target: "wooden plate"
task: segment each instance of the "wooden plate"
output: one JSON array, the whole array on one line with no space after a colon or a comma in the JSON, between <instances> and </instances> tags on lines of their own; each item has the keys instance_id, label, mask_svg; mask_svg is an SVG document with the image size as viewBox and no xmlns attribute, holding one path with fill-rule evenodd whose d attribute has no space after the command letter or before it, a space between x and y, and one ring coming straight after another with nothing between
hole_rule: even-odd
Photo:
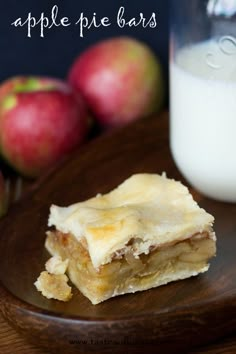
<instances>
[{"instance_id":1,"label":"wooden plate","mask_svg":"<svg viewBox=\"0 0 236 354\"><path fill-rule=\"evenodd\" d=\"M216 217L215 227L218 238L218 255L212 262L209 272L198 277L176 282L159 288L139 293L114 298L98 305L94 306L75 289L73 299L67 303L61 303L43 298L36 290L33 284L42 269L48 256L44 248L45 232L47 228L47 220L50 203L66 205L94 196L97 192L106 193L133 173L142 172L167 172L168 176L183 180L171 158L168 141L168 118L166 114L161 117L153 117L145 121L141 121L120 130L97 139L80 150L38 182L23 200L12 208L8 215L0 222L0 257L1 261L0 272L1 286L0 301L1 311L10 324L36 344L57 353L103 353L120 352L128 346L129 353L143 351L142 347L155 351L157 344L160 351L164 350L173 352L205 343L234 331L236 323L236 205L217 202L206 199L191 189L199 204Z\"/></svg>"}]
</instances>

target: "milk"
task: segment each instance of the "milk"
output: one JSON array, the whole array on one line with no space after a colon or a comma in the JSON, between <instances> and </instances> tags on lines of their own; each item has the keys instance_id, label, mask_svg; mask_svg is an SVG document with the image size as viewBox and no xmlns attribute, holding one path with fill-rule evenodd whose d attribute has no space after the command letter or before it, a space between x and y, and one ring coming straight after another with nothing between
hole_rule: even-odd
<instances>
[{"instance_id":1,"label":"milk","mask_svg":"<svg viewBox=\"0 0 236 354\"><path fill-rule=\"evenodd\" d=\"M176 55L175 62L171 62L170 66L171 86L171 150L177 165L189 182L197 189L206 195L213 198L226 201L236 202L236 45L231 41L225 41L223 44L212 40L181 49Z\"/></svg>"}]
</instances>

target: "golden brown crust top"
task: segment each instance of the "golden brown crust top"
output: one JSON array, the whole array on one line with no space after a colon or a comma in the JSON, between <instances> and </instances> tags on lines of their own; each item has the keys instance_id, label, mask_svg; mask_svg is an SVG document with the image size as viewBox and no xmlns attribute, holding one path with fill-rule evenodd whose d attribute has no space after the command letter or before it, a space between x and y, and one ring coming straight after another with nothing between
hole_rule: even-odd
<instances>
[{"instance_id":1,"label":"golden brown crust top","mask_svg":"<svg viewBox=\"0 0 236 354\"><path fill-rule=\"evenodd\" d=\"M132 238L132 248L135 258L143 253L147 254L152 246L160 246L166 243L186 239L196 233L207 231L214 237L211 230L214 218L204 210L199 207L186 188L181 183L156 174L137 174L130 177L114 190L107 194L97 196L86 201L74 204L68 207L51 206L48 226L55 226L57 230L66 233L71 233L79 240L83 240L87 247L94 267L97 268L103 264L109 263L116 252L124 248L131 252L129 242Z\"/></svg>"}]
</instances>

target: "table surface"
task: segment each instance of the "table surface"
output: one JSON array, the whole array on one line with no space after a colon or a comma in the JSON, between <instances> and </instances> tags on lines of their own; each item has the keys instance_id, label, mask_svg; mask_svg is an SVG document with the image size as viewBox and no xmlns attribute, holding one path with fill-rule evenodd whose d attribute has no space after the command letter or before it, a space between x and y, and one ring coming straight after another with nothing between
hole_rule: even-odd
<instances>
[{"instance_id":1,"label":"table surface","mask_svg":"<svg viewBox=\"0 0 236 354\"><path fill-rule=\"evenodd\" d=\"M13 329L6 322L0 315L0 354L18 354L22 353L27 354L51 354L30 344L23 338ZM188 354L205 354L209 353L220 354L236 354L236 336L234 337L226 338L210 345L193 350ZM16 193L11 191L11 199L17 199L20 193L19 190L20 190L19 185L21 185L21 180L19 183L19 179L15 179L14 175L10 177L11 183L11 187L15 186L14 190L17 189ZM30 183L23 181L23 189L27 188Z\"/></svg>"}]
</instances>

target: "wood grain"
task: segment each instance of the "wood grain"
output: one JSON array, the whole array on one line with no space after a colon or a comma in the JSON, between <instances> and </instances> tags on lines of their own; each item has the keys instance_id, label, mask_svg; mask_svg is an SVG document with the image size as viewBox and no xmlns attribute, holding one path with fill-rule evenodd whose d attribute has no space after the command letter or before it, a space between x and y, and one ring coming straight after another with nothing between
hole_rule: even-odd
<instances>
[{"instance_id":1,"label":"wood grain","mask_svg":"<svg viewBox=\"0 0 236 354\"><path fill-rule=\"evenodd\" d=\"M51 354L50 352L44 349L41 349L34 345L29 344L29 342L20 335L13 329L8 325L0 314L0 353L3 354ZM230 337L207 346L198 348L194 350L186 350L186 354L236 354L236 337ZM157 353L158 347L154 347L149 353ZM181 354L185 354L182 351ZM171 352L174 353L174 351Z\"/></svg>"},{"instance_id":2,"label":"wood grain","mask_svg":"<svg viewBox=\"0 0 236 354\"><path fill-rule=\"evenodd\" d=\"M13 329L12 329L2 316L0 316L0 353L3 354L22 354L20 353L29 354L50 354L50 353L46 351L29 344L27 340L26 340Z\"/></svg>"},{"instance_id":3,"label":"wood grain","mask_svg":"<svg viewBox=\"0 0 236 354\"><path fill-rule=\"evenodd\" d=\"M158 172L167 171L168 176L183 180L171 158L168 141L168 120L166 115L161 117L153 117L146 121L140 121L126 128L98 139L74 154L60 166L54 169L36 184L20 203L13 206L9 214L0 224L0 230L2 237L0 241L0 278L4 285L1 289L0 304L3 315L18 331L39 346L44 346L43 353L47 351L74 353L102 352L107 353L121 352L128 346L123 342L118 346L110 345L68 345L65 339L68 335L75 338L79 335L80 339L103 338L114 341L125 336L133 339L134 345L129 345L129 352L144 352L140 345L134 344L140 339L156 346L148 345L150 352L158 347L161 352L188 351L194 346L209 342L235 331L236 321L236 262L235 258L236 206L208 200L192 189L191 190L196 200L216 217L216 229L218 236L218 256L212 263L210 271L204 276L175 283L156 289L133 295L129 295L110 300L100 305L93 306L76 290L72 301L65 305L44 299L37 293L32 285L48 256L43 249L49 204L53 203L61 205L66 205L110 190L130 175L139 172ZM2 338L6 336L1 353L8 349L9 338L3 326ZM19 336L14 332L10 332L15 344L21 346ZM34 353L32 348L25 347L24 353ZM229 350L235 339L226 342ZM221 350L221 344L216 344L215 350ZM49 339L56 338L56 343Z\"/></svg>"}]
</instances>

